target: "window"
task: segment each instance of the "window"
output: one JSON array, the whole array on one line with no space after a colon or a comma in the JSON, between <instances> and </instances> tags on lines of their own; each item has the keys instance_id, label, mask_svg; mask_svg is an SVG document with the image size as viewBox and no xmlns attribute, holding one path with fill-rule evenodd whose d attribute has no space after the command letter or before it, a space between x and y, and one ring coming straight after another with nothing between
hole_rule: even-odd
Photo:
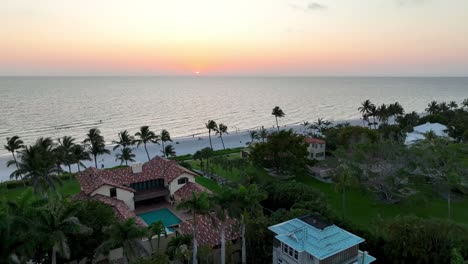
<instances>
[{"instance_id":1,"label":"window","mask_svg":"<svg viewBox=\"0 0 468 264\"><path fill-rule=\"evenodd\" d=\"M116 197L117 195L117 193L116 188L111 188L110 191L110 197Z\"/></svg>"},{"instance_id":2,"label":"window","mask_svg":"<svg viewBox=\"0 0 468 264\"><path fill-rule=\"evenodd\" d=\"M178 183L179 185L184 184L186 184L188 182L188 178L186 177L182 178L181 177L178 181Z\"/></svg>"},{"instance_id":3,"label":"window","mask_svg":"<svg viewBox=\"0 0 468 264\"><path fill-rule=\"evenodd\" d=\"M316 153L316 157L323 157L324 155L324 153L322 152L318 153Z\"/></svg>"},{"instance_id":4,"label":"window","mask_svg":"<svg viewBox=\"0 0 468 264\"><path fill-rule=\"evenodd\" d=\"M290 257L296 259L294 260L298 260L298 251L297 251L285 244L283 244L283 253L284 253L290 256Z\"/></svg>"}]
</instances>

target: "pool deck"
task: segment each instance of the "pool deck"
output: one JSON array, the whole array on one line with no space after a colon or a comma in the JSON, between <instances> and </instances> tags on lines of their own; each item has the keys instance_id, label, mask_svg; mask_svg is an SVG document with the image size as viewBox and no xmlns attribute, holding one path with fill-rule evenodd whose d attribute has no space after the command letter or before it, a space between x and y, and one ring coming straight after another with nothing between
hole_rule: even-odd
<instances>
[{"instance_id":1,"label":"pool deck","mask_svg":"<svg viewBox=\"0 0 468 264\"><path fill-rule=\"evenodd\" d=\"M171 204L165 201L163 202L159 202L149 205L145 205L137 206L135 210L136 215L149 212L164 208L168 209L183 221L186 221L192 219L192 215L191 214L187 214L185 211L181 210L176 210L175 205Z\"/></svg>"}]
</instances>

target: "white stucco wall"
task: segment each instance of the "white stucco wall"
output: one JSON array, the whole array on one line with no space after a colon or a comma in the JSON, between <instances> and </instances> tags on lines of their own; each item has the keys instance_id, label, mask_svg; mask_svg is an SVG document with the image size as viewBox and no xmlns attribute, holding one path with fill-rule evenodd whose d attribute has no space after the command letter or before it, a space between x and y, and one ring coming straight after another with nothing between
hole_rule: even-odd
<instances>
[{"instance_id":1,"label":"white stucco wall","mask_svg":"<svg viewBox=\"0 0 468 264\"><path fill-rule=\"evenodd\" d=\"M188 182L190 182L195 183L195 179L193 175L187 173L183 173L183 174L174 179L173 181L168 184L168 186L167 186L170 192L170 195L172 195L179 189L185 185L186 184L178 184L178 179L185 177L188 178Z\"/></svg>"},{"instance_id":2,"label":"white stucco wall","mask_svg":"<svg viewBox=\"0 0 468 264\"><path fill-rule=\"evenodd\" d=\"M313 148L314 144L309 144L307 149L309 153L309 154L308 158L311 159L324 160L325 158L325 154L326 144L319 144L315 143L315 148L314 146ZM317 153L323 153L323 155L319 157L316 156Z\"/></svg>"},{"instance_id":3,"label":"white stucco wall","mask_svg":"<svg viewBox=\"0 0 468 264\"><path fill-rule=\"evenodd\" d=\"M134 201L134 193L123 189L117 188L116 187L116 191L117 195L115 198L116 198L123 201L131 210L135 210ZM91 195L98 194L99 194L110 197L110 189L115 187L107 185L104 185L95 190Z\"/></svg>"}]
</instances>

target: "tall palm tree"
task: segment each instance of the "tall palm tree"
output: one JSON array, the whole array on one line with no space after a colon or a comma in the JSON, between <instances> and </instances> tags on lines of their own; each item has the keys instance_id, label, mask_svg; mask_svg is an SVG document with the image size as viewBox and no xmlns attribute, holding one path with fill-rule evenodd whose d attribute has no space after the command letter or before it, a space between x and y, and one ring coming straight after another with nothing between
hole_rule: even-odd
<instances>
[{"instance_id":1,"label":"tall palm tree","mask_svg":"<svg viewBox=\"0 0 468 264\"><path fill-rule=\"evenodd\" d=\"M310 122L306 121L302 121L304 122L300 124L304 127L304 134L307 134L307 131L310 125Z\"/></svg>"},{"instance_id":2,"label":"tall palm tree","mask_svg":"<svg viewBox=\"0 0 468 264\"><path fill-rule=\"evenodd\" d=\"M439 103L438 105L437 101L431 101L428 105L428 107L424 110L428 113L432 115L433 114L435 114L439 112L440 110Z\"/></svg>"},{"instance_id":3,"label":"tall palm tree","mask_svg":"<svg viewBox=\"0 0 468 264\"><path fill-rule=\"evenodd\" d=\"M20 158L16 163L14 160L10 160L7 164L8 167L14 164L17 166L17 169L11 173L10 178L17 178L21 175L23 175L23 179L29 180L32 185L35 192L38 193L45 193L50 188L56 192L56 184L60 184L60 180L57 176L58 172L58 168L56 166L56 160L52 150L51 144L52 140L49 138L39 138L33 146L30 146L20 151Z\"/></svg>"},{"instance_id":4,"label":"tall palm tree","mask_svg":"<svg viewBox=\"0 0 468 264\"><path fill-rule=\"evenodd\" d=\"M454 101L450 101L448 105L451 110L454 110L458 108L458 104Z\"/></svg>"},{"instance_id":5,"label":"tall palm tree","mask_svg":"<svg viewBox=\"0 0 468 264\"><path fill-rule=\"evenodd\" d=\"M139 131L135 134L137 146L138 148L143 143L148 159L149 162L150 158L147 148L147 143L150 143L159 144L160 137L154 133L154 132L149 129L149 126L142 126Z\"/></svg>"},{"instance_id":6,"label":"tall palm tree","mask_svg":"<svg viewBox=\"0 0 468 264\"><path fill-rule=\"evenodd\" d=\"M117 154L116 155L116 159L114 160L118 161L119 159L121 166L125 161L125 165L128 166L128 161L135 162L135 154L132 153L132 149L128 147L126 147L121 150L121 153Z\"/></svg>"},{"instance_id":7,"label":"tall palm tree","mask_svg":"<svg viewBox=\"0 0 468 264\"><path fill-rule=\"evenodd\" d=\"M159 254L160 243L160 239L163 234L166 238L167 236L167 232L165 227L162 221L159 221L152 223L149 227L148 238L151 248L152 253L154 250L153 251L152 237L156 235L157 237L157 253Z\"/></svg>"},{"instance_id":8,"label":"tall palm tree","mask_svg":"<svg viewBox=\"0 0 468 264\"><path fill-rule=\"evenodd\" d=\"M85 168L84 163L83 165L82 161L91 161L90 153L86 151L84 147L81 145L76 144L73 149L72 151L73 155L74 163L78 164L77 165L78 172L80 172L80 167L81 167Z\"/></svg>"},{"instance_id":9,"label":"tall palm tree","mask_svg":"<svg viewBox=\"0 0 468 264\"><path fill-rule=\"evenodd\" d=\"M272 111L272 115L276 116L275 117L277 128L279 132L278 116L280 118L281 118L285 116L285 114L282 109L278 106L275 106Z\"/></svg>"},{"instance_id":10,"label":"tall palm tree","mask_svg":"<svg viewBox=\"0 0 468 264\"><path fill-rule=\"evenodd\" d=\"M121 147L124 148L128 147L133 145L135 141L133 136L131 136L127 130L125 130L118 133L118 135L119 141L112 141L113 144L116 144L113 149L114 150L115 150Z\"/></svg>"},{"instance_id":11,"label":"tall palm tree","mask_svg":"<svg viewBox=\"0 0 468 264\"><path fill-rule=\"evenodd\" d=\"M62 161L67 167L68 165L69 173L71 173L71 164L74 164L75 162L74 152L73 152L76 145L74 142L75 140L73 137L69 136L62 136L64 137L58 139L58 145L56 149L56 151L62 152L61 153Z\"/></svg>"},{"instance_id":12,"label":"tall palm tree","mask_svg":"<svg viewBox=\"0 0 468 264\"><path fill-rule=\"evenodd\" d=\"M160 139L161 137L162 144L162 148L164 152L165 149L165 143L168 142L172 142L172 140L170 136L170 134L167 130L163 129L161 132Z\"/></svg>"},{"instance_id":13,"label":"tall palm tree","mask_svg":"<svg viewBox=\"0 0 468 264\"><path fill-rule=\"evenodd\" d=\"M71 207L67 207L63 202L53 201L46 206L47 209L38 210L38 220L35 224L35 230L44 240L51 249L52 263L53 264L57 263L57 253L61 256L67 259L70 257L70 249L67 236L71 234L84 234L92 232L92 230L81 224L74 211Z\"/></svg>"},{"instance_id":14,"label":"tall palm tree","mask_svg":"<svg viewBox=\"0 0 468 264\"><path fill-rule=\"evenodd\" d=\"M468 108L468 98L467 98L463 100L462 104L463 108Z\"/></svg>"},{"instance_id":15,"label":"tall palm tree","mask_svg":"<svg viewBox=\"0 0 468 264\"><path fill-rule=\"evenodd\" d=\"M108 235L108 239L101 244L96 250L95 256L105 253L109 252L109 250L121 247L123 248L123 254L124 258L128 261L131 257L137 257L143 254L147 256L150 255L142 243L141 239L147 235L147 229L136 224L135 218L131 218L122 223L118 221L103 231Z\"/></svg>"},{"instance_id":16,"label":"tall palm tree","mask_svg":"<svg viewBox=\"0 0 468 264\"><path fill-rule=\"evenodd\" d=\"M99 133L101 133L99 129L97 128L93 128L88 131L87 137L84 141L84 143L88 145L89 151L93 156L94 158L95 166L97 169L97 156L100 155L106 154L110 154L109 150L105 148L105 144L104 137Z\"/></svg>"},{"instance_id":17,"label":"tall palm tree","mask_svg":"<svg viewBox=\"0 0 468 264\"><path fill-rule=\"evenodd\" d=\"M374 105L373 104L370 108L369 112L369 116L373 117L373 121L374 129L378 128L377 127L376 117L377 117L379 112L378 111L377 107Z\"/></svg>"},{"instance_id":18,"label":"tall palm tree","mask_svg":"<svg viewBox=\"0 0 468 264\"><path fill-rule=\"evenodd\" d=\"M342 200L342 217L343 221L345 219L346 211L346 192L354 183L354 178L350 170L346 167L342 167L339 172L335 179L334 179L336 184L335 187L338 192L341 192Z\"/></svg>"},{"instance_id":19,"label":"tall palm tree","mask_svg":"<svg viewBox=\"0 0 468 264\"><path fill-rule=\"evenodd\" d=\"M165 146L165 147L163 151L162 151L165 157L167 158L171 156L173 157L176 156L176 152L173 146L172 145L169 145Z\"/></svg>"},{"instance_id":20,"label":"tall palm tree","mask_svg":"<svg viewBox=\"0 0 468 264\"><path fill-rule=\"evenodd\" d=\"M14 162L16 165L17 169L19 169L17 165L17 161L15 153L19 151L20 150L25 148L24 142L19 138L21 137L14 135L16 136L10 137L12 138L7 137L6 139L7 143L8 144L4 145L5 150L9 151L12 154ZM17 176L22 179L22 176L20 175ZM25 184L24 181L23 184Z\"/></svg>"},{"instance_id":21,"label":"tall palm tree","mask_svg":"<svg viewBox=\"0 0 468 264\"><path fill-rule=\"evenodd\" d=\"M389 116L389 110L386 104L383 104L377 108L377 116L380 122L384 124L387 124Z\"/></svg>"},{"instance_id":22,"label":"tall palm tree","mask_svg":"<svg viewBox=\"0 0 468 264\"><path fill-rule=\"evenodd\" d=\"M225 145L223 139L223 134L229 134L227 130L228 130L228 128L225 124L221 123L218 126L217 130L216 128L216 134L219 134L220 136L221 142L222 140L223 149L225 149Z\"/></svg>"},{"instance_id":23,"label":"tall palm tree","mask_svg":"<svg viewBox=\"0 0 468 264\"><path fill-rule=\"evenodd\" d=\"M193 222L193 241L192 264L198 264L197 253L197 248L198 246L197 241L198 223L197 223L199 215L208 214L210 211L210 202L206 192L202 192L199 194L195 194L195 192L192 192L192 197L181 202L177 205L177 209L184 209L188 210L188 212L192 214Z\"/></svg>"},{"instance_id":24,"label":"tall palm tree","mask_svg":"<svg viewBox=\"0 0 468 264\"><path fill-rule=\"evenodd\" d=\"M449 111L450 109L450 108L446 102L443 102L439 104L439 108L440 112L444 113Z\"/></svg>"},{"instance_id":25,"label":"tall palm tree","mask_svg":"<svg viewBox=\"0 0 468 264\"><path fill-rule=\"evenodd\" d=\"M183 234L171 238L167 245L167 252L172 258L176 258L178 254L179 255L180 255L184 253L188 253L188 249L190 245L192 242L192 236Z\"/></svg>"},{"instance_id":26,"label":"tall palm tree","mask_svg":"<svg viewBox=\"0 0 468 264\"><path fill-rule=\"evenodd\" d=\"M264 143L268 136L268 130L266 129L262 126L263 127L259 130L258 134L259 138L261 138L263 143Z\"/></svg>"},{"instance_id":27,"label":"tall palm tree","mask_svg":"<svg viewBox=\"0 0 468 264\"><path fill-rule=\"evenodd\" d=\"M225 254L226 250L225 229L225 225L228 218L232 218L236 215L235 210L240 208L238 203L239 201L233 190L229 188L225 188L220 192L213 197L213 201L215 206L216 217L220 220L221 224L220 228L221 238L221 264L225 264L226 258Z\"/></svg>"},{"instance_id":28,"label":"tall palm tree","mask_svg":"<svg viewBox=\"0 0 468 264\"><path fill-rule=\"evenodd\" d=\"M369 99L368 99L361 103L361 105L358 109L359 111L362 115L364 120L368 121L368 118L372 107L375 106Z\"/></svg>"},{"instance_id":29,"label":"tall palm tree","mask_svg":"<svg viewBox=\"0 0 468 264\"><path fill-rule=\"evenodd\" d=\"M251 139L251 143L250 144L254 143L255 140L258 139L258 132L254 130L250 130L252 131L249 131L249 135Z\"/></svg>"},{"instance_id":30,"label":"tall palm tree","mask_svg":"<svg viewBox=\"0 0 468 264\"><path fill-rule=\"evenodd\" d=\"M215 131L219 128L218 127L215 121L213 120L209 120L205 125L205 126L208 130L209 134L209 140L211 149L213 149L212 144L211 135L211 131Z\"/></svg>"}]
</instances>

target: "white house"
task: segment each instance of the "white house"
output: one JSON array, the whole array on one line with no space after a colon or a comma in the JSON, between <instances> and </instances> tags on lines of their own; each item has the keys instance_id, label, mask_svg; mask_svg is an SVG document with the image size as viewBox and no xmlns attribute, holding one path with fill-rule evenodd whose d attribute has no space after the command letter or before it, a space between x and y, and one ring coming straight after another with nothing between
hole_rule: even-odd
<instances>
[{"instance_id":1,"label":"white house","mask_svg":"<svg viewBox=\"0 0 468 264\"><path fill-rule=\"evenodd\" d=\"M310 159L321 160L325 160L326 141L316 138L307 137L306 136L305 141L308 145L307 149L309 154L308 157Z\"/></svg>"},{"instance_id":2,"label":"white house","mask_svg":"<svg viewBox=\"0 0 468 264\"><path fill-rule=\"evenodd\" d=\"M428 121L428 123L414 127L412 132L407 134L405 141L405 144L408 145L415 143L422 140L426 139L425 134L430 132L432 131L436 136L448 138L447 127L444 125L437 123L429 123Z\"/></svg>"}]
</instances>

